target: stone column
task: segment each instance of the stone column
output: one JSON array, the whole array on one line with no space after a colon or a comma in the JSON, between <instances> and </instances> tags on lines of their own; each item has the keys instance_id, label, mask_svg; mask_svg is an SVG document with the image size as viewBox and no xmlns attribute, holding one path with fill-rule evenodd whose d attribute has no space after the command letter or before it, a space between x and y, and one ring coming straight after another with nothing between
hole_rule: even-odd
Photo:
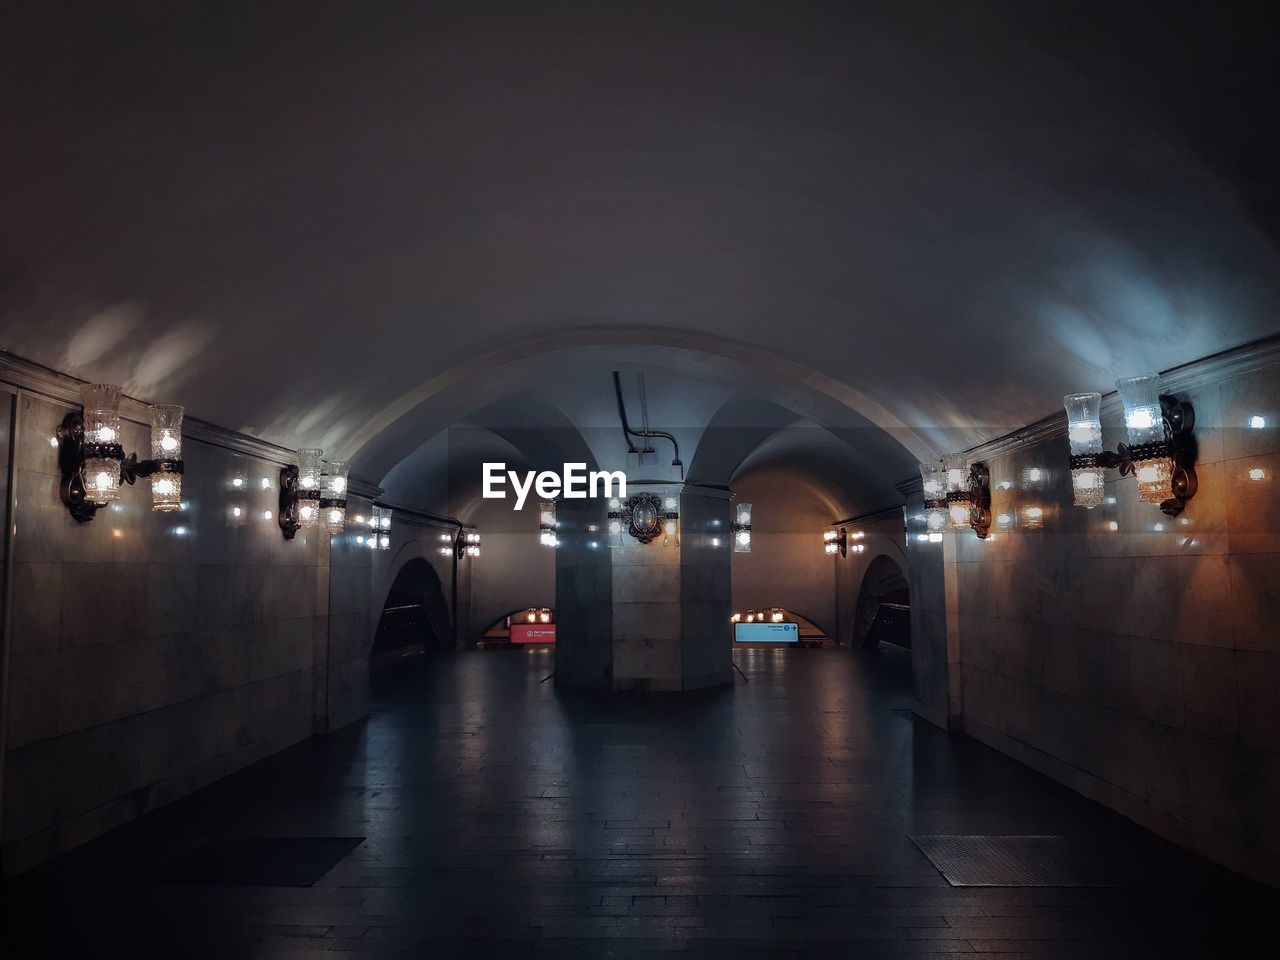
<instances>
[{"instance_id":1,"label":"stone column","mask_svg":"<svg viewBox=\"0 0 1280 960\"><path fill-rule=\"evenodd\" d=\"M680 496L679 540L664 546L661 537L646 545L623 533L623 547L608 548L607 505L600 501L562 501L558 507L561 546L557 549L557 684L611 690L684 691L732 682L730 615L730 574L729 495L726 491L678 485L631 486L628 491Z\"/></svg>"}]
</instances>

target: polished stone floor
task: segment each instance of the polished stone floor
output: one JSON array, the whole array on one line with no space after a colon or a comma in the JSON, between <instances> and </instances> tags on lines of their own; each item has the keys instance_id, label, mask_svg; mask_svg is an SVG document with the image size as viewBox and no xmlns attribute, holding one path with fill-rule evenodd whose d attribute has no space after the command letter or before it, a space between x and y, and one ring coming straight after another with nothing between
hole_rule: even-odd
<instances>
[{"instance_id":1,"label":"polished stone floor","mask_svg":"<svg viewBox=\"0 0 1280 960\"><path fill-rule=\"evenodd\" d=\"M810 956L864 958L997 954L1002 957L1222 957L1267 955L1278 928L1280 898L1188 856L973 741L947 735L909 715L909 662L894 654L756 650L737 654L744 674L732 688L695 695L596 699L555 689L549 653L501 652L407 659L377 678L375 711L368 721L278 755L6 886L3 941L6 956L335 958L485 956ZM1063 835L1123 866L1112 888L952 888L909 838L918 834ZM176 881L164 865L205 837L230 846L246 837L366 837L311 886L210 886Z\"/></svg>"}]
</instances>

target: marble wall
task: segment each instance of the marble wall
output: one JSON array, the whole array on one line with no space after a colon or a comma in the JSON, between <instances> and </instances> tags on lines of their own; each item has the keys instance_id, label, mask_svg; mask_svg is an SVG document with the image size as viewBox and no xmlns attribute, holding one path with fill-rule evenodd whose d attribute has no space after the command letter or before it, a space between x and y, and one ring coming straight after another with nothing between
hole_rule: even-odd
<instances>
[{"instance_id":1,"label":"marble wall","mask_svg":"<svg viewBox=\"0 0 1280 960\"><path fill-rule=\"evenodd\" d=\"M1090 511L1072 506L1065 435L973 452L991 468L997 521L990 540L948 535L941 544L922 539L919 519L912 519L913 593L917 650L917 697L920 712L942 723L948 680L952 724L1193 850L1269 883L1280 881L1280 593L1280 371L1272 351L1190 366L1167 379L1196 408L1200 491L1177 519L1138 501L1135 482L1109 471L1105 504ZM1121 416L1114 408L1103 420L1107 447L1125 438Z\"/></svg>"},{"instance_id":2,"label":"marble wall","mask_svg":"<svg viewBox=\"0 0 1280 960\"><path fill-rule=\"evenodd\" d=\"M286 542L276 524L278 465L189 439L185 443L184 511L172 514L152 513L147 483L123 489L121 500L84 525L74 521L59 500L57 454L49 440L69 407L25 393L18 400L19 437L12 470L18 506L14 527L4 832L6 868L11 871L39 861L311 734L326 711L314 675L328 653L329 535L309 530ZM148 428L125 421L123 438L127 450L149 450Z\"/></svg>"}]
</instances>

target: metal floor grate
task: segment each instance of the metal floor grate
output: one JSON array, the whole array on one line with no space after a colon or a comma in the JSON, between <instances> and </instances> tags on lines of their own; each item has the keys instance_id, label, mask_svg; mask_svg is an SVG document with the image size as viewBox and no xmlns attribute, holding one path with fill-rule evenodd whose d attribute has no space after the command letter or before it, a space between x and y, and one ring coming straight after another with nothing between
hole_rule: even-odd
<instances>
[{"instance_id":1,"label":"metal floor grate","mask_svg":"<svg viewBox=\"0 0 1280 960\"><path fill-rule=\"evenodd\" d=\"M193 848L158 865L147 878L153 882L178 885L223 886L311 886L363 841L364 837L243 837L206 839Z\"/></svg>"},{"instance_id":2,"label":"metal floor grate","mask_svg":"<svg viewBox=\"0 0 1280 960\"><path fill-rule=\"evenodd\" d=\"M982 887L1109 887L1126 886L1132 881L1127 861L1113 850L1073 837L1048 835L1029 836L933 835L910 838L951 885Z\"/></svg>"}]
</instances>

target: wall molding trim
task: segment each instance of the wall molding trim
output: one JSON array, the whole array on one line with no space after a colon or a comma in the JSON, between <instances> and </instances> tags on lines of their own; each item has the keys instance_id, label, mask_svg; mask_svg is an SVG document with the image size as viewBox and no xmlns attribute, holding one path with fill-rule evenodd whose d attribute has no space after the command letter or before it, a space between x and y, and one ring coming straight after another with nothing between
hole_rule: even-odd
<instances>
[{"instance_id":1,"label":"wall molding trim","mask_svg":"<svg viewBox=\"0 0 1280 960\"><path fill-rule=\"evenodd\" d=\"M45 399L77 406L81 404L81 387L88 382L0 350L0 380L16 388L19 393L28 393ZM284 466L296 463L296 452L289 448L189 416L184 418L183 433L186 438ZM150 424L146 401L122 394L120 408L121 418L144 425ZM361 478L350 478L349 488L352 493L373 499L381 495L382 487Z\"/></svg>"}]
</instances>

